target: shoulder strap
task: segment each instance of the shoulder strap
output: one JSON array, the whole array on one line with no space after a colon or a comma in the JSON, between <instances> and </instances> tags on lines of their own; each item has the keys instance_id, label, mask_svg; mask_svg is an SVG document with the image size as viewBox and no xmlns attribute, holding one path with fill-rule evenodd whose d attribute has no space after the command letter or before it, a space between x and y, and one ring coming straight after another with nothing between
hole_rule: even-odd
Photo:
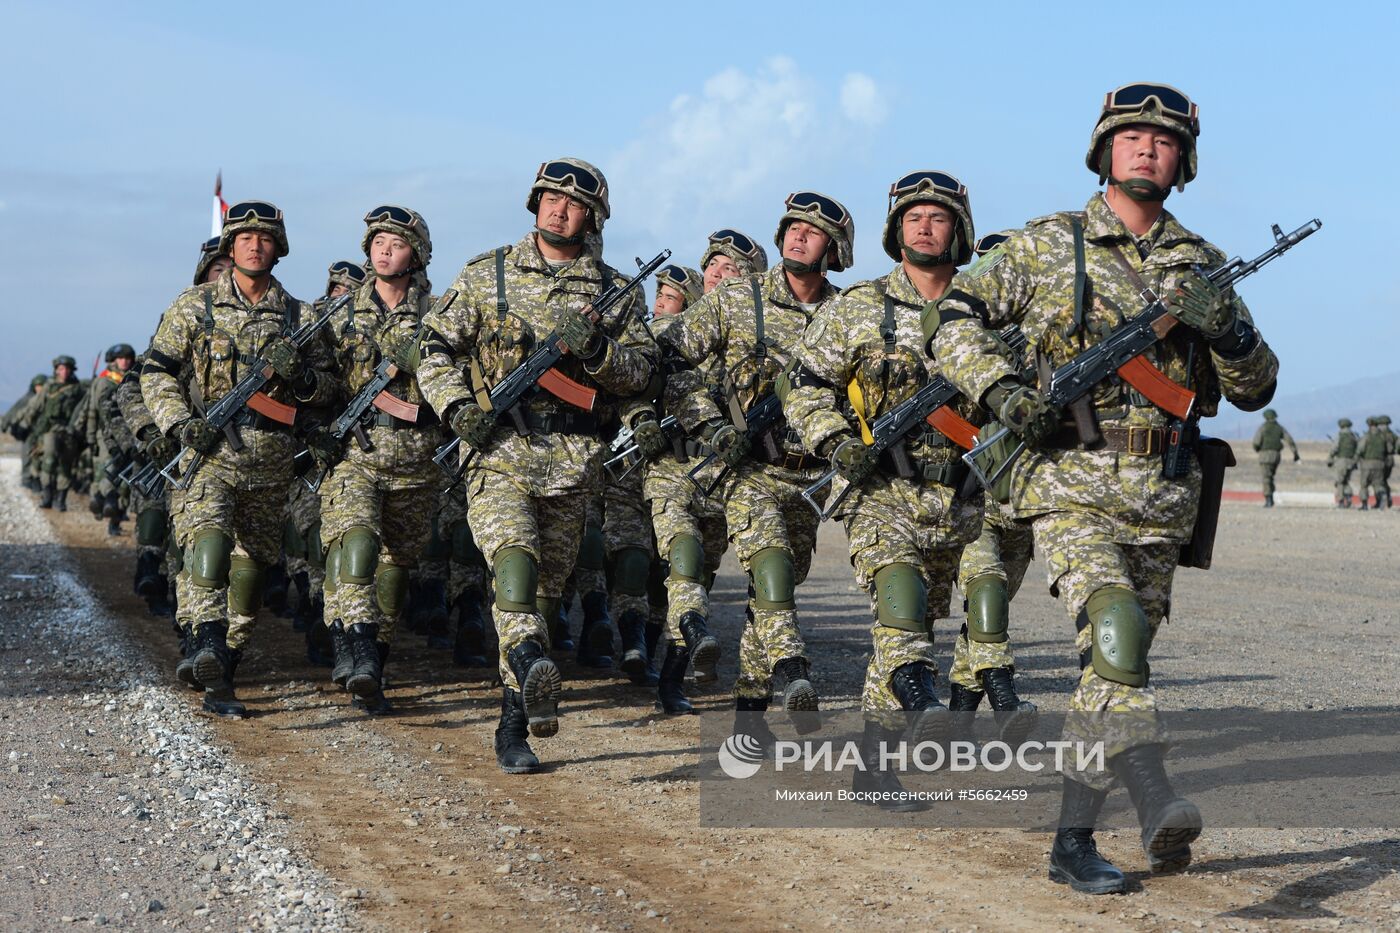
<instances>
[{"instance_id":1,"label":"shoulder strap","mask_svg":"<svg viewBox=\"0 0 1400 933\"><path fill-rule=\"evenodd\" d=\"M204 311L202 323L206 336L212 333L215 325L212 308L213 307L212 292L208 285L202 289L203 297Z\"/></svg>"},{"instance_id":2,"label":"shoulder strap","mask_svg":"<svg viewBox=\"0 0 1400 933\"><path fill-rule=\"evenodd\" d=\"M300 317L300 302L284 292L284 335L289 335L295 332L299 325Z\"/></svg>"},{"instance_id":3,"label":"shoulder strap","mask_svg":"<svg viewBox=\"0 0 1400 933\"><path fill-rule=\"evenodd\" d=\"M1078 215L1071 216L1075 267L1073 286L1073 329L1078 332L1083 328L1086 281L1086 266L1083 222Z\"/></svg>"},{"instance_id":4,"label":"shoulder strap","mask_svg":"<svg viewBox=\"0 0 1400 933\"><path fill-rule=\"evenodd\" d=\"M884 343L887 357L895 351L896 341L895 301L886 291L882 290L884 309L883 319L880 330Z\"/></svg>"},{"instance_id":5,"label":"shoulder strap","mask_svg":"<svg viewBox=\"0 0 1400 933\"><path fill-rule=\"evenodd\" d=\"M506 250L503 246L495 250L496 294L496 308L499 322L504 322L509 307L505 284L505 264Z\"/></svg>"},{"instance_id":6,"label":"shoulder strap","mask_svg":"<svg viewBox=\"0 0 1400 933\"><path fill-rule=\"evenodd\" d=\"M759 277L755 276L750 279L750 283L755 315L755 343L754 356L761 358L766 356L767 348L765 341L765 336L762 292Z\"/></svg>"}]
</instances>

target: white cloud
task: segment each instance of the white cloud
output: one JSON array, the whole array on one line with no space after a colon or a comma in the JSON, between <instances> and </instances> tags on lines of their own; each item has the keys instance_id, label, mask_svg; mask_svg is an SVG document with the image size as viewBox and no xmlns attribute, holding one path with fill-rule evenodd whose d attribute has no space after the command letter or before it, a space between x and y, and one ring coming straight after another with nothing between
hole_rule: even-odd
<instances>
[{"instance_id":1,"label":"white cloud","mask_svg":"<svg viewBox=\"0 0 1400 933\"><path fill-rule=\"evenodd\" d=\"M868 126L877 126L884 121L888 113L888 106L883 95L873 79L867 75L857 72L846 74L841 86L840 97L842 111L847 118L853 122Z\"/></svg>"}]
</instances>

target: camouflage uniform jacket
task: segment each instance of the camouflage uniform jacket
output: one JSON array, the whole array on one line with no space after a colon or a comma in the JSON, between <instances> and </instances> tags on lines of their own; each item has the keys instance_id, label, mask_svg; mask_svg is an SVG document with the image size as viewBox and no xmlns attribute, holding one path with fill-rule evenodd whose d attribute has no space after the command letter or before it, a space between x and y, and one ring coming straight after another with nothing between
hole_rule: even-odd
<instances>
[{"instance_id":1,"label":"camouflage uniform jacket","mask_svg":"<svg viewBox=\"0 0 1400 933\"><path fill-rule=\"evenodd\" d=\"M0 431L8 431L13 427L20 424L20 420L26 410L41 393L37 392L32 388L14 402L0 419Z\"/></svg>"},{"instance_id":2,"label":"camouflage uniform jacket","mask_svg":"<svg viewBox=\"0 0 1400 933\"><path fill-rule=\"evenodd\" d=\"M333 345L340 396L348 401L373 375L385 353L385 346L405 345L417 356L420 323L434 300L414 282L401 305L389 310L377 294L373 277L357 289L352 300L335 314L327 326L327 334ZM426 402L414 374L401 369L385 390L407 403L421 406L415 428L371 407L370 414L374 418L367 430L372 449L366 452L352 436L348 437L345 460L362 466L392 487L403 485L419 486L436 481L441 474L430 458L442 440L441 424Z\"/></svg>"},{"instance_id":3,"label":"camouflage uniform jacket","mask_svg":"<svg viewBox=\"0 0 1400 933\"><path fill-rule=\"evenodd\" d=\"M1390 442L1380 427L1371 426L1360 439L1357 455L1360 460L1384 460L1390 454Z\"/></svg>"},{"instance_id":4,"label":"camouflage uniform jacket","mask_svg":"<svg viewBox=\"0 0 1400 933\"><path fill-rule=\"evenodd\" d=\"M89 446L95 446L101 438L104 418L109 414L110 410L104 403L108 396L113 395L123 380L124 374L116 370L104 369L92 383L87 402L85 424L85 438Z\"/></svg>"},{"instance_id":5,"label":"camouflage uniform jacket","mask_svg":"<svg viewBox=\"0 0 1400 933\"><path fill-rule=\"evenodd\" d=\"M688 474L697 461L695 455L701 452L696 441L686 437L662 454L657 460L646 465L643 489L645 499L666 498L683 502L689 501L698 514L723 515L722 503L703 495ZM722 398L721 377L710 370L686 369L667 376L658 398L654 400L641 399L625 413L629 424L640 409L650 410L659 418L685 407L692 392L707 392L714 398ZM664 333L678 322L679 315L668 315L652 321L651 327L658 342L664 342ZM701 479L707 482L715 477L702 474ZM713 465L708 473L717 473L719 468Z\"/></svg>"},{"instance_id":6,"label":"camouflage uniform jacket","mask_svg":"<svg viewBox=\"0 0 1400 933\"><path fill-rule=\"evenodd\" d=\"M85 386L76 378L64 383L58 383L52 380L46 385L46 389L36 407L31 432L32 436L38 436L56 428L68 428L75 412L79 409L86 395Z\"/></svg>"},{"instance_id":7,"label":"camouflage uniform jacket","mask_svg":"<svg viewBox=\"0 0 1400 933\"><path fill-rule=\"evenodd\" d=\"M606 284L620 284L626 279L601 260L592 241L574 261L555 268L540 254L533 231L512 246L503 247L504 295L498 295L496 250L481 254L466 263L442 301L425 318L418 381L427 402L447 421L457 406L476 397L468 368L476 362L486 383L493 385L521 363L538 342L551 335L563 311L579 312L601 294ZM645 312L643 296L637 290L599 326L609 336L600 358L586 365L573 355L565 355L556 366L562 374L599 392L593 412L600 424L616 418L619 403L645 390L658 363L658 353L640 318ZM476 468L531 477L537 495L552 495L599 483L602 444L597 433L520 436L505 416L487 450L473 461ZM573 406L540 389L526 402L532 418L579 413Z\"/></svg>"},{"instance_id":8,"label":"camouflage uniform jacket","mask_svg":"<svg viewBox=\"0 0 1400 933\"><path fill-rule=\"evenodd\" d=\"M1348 460L1357 458L1359 443L1359 436L1350 429L1340 429L1333 446L1329 453L1328 460L1329 465L1336 459Z\"/></svg>"},{"instance_id":9,"label":"camouflage uniform jacket","mask_svg":"<svg viewBox=\"0 0 1400 933\"><path fill-rule=\"evenodd\" d=\"M660 340L696 368L723 374L727 392L732 392L739 405L746 409L775 388L777 376L787 369L810 322L836 294L836 289L825 281L815 310L805 310L792 291L781 262L766 272L729 278L683 312ZM671 412L688 432L695 433L705 423L721 419L728 421L707 385L698 384ZM773 435L786 453L799 454L806 452L798 439L779 424ZM758 346L758 304L755 300L755 286L761 297L763 347Z\"/></svg>"},{"instance_id":10,"label":"camouflage uniform jacket","mask_svg":"<svg viewBox=\"0 0 1400 933\"><path fill-rule=\"evenodd\" d=\"M290 296L275 278L259 303L251 304L237 289L230 269L213 283L187 288L164 313L143 364L140 385L145 403L159 431L166 434L229 392L274 336L288 334L310 319L311 307ZM278 486L290 480L292 458L299 444L288 430L261 430L248 426L239 429L245 449L235 452L223 441L207 459L204 469L215 471L227 484L243 488ZM323 331L302 349L303 361L311 377L310 389L299 396L282 379L274 377L263 390L276 401L295 406L331 404L337 397L336 381L329 371L334 364Z\"/></svg>"},{"instance_id":11,"label":"camouflage uniform jacket","mask_svg":"<svg viewBox=\"0 0 1400 933\"><path fill-rule=\"evenodd\" d=\"M140 368L145 358L144 353L117 388L114 395L124 422L133 435L144 442L151 440L159 430L145 403L140 384Z\"/></svg>"},{"instance_id":12,"label":"camouflage uniform jacket","mask_svg":"<svg viewBox=\"0 0 1400 933\"><path fill-rule=\"evenodd\" d=\"M1102 333L1142 310L1138 290L1110 250L1114 245L1145 282L1160 295L1169 295L1192 266L1217 267L1225 258L1218 249L1184 228L1166 210L1143 238L1133 237L1100 194L1095 194L1082 215L1063 213L1039 218L957 276L945 296L925 309L924 330L945 374L969 396L979 399L1002 377L1015 375L990 330L1015 322L1026 334L1030 347L1053 368L1098 342ZM1164 479L1161 458L1106 451L1044 450L1018 460L1013 477L1012 503L1020 519L1051 512L1089 512L1109 519L1121 544L1186 540L1194 527L1200 488L1199 467L1193 463L1188 476L1178 480ZM1261 337L1244 359L1231 360L1214 353L1198 334L1180 325L1145 354L1165 375L1197 392L1197 413L1214 416L1222 395L1246 411L1264 407L1275 389L1278 360ZM1092 392L1094 411L1105 426L1165 427L1169 416L1113 377ZM1083 223L1086 281L1082 325L1074 322L1075 251L1072 219ZM1237 296L1236 309L1247 321L1250 314Z\"/></svg>"}]
</instances>

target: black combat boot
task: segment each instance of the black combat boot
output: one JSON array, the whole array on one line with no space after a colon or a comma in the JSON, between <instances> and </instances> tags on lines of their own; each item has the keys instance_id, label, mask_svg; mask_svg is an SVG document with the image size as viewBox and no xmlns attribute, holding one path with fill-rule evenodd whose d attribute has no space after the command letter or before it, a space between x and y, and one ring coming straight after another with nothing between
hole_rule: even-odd
<instances>
[{"instance_id":1,"label":"black combat boot","mask_svg":"<svg viewBox=\"0 0 1400 933\"><path fill-rule=\"evenodd\" d=\"M1069 885L1075 891L1091 894L1123 893L1126 889L1126 880L1122 872L1100 854L1094 840L1094 827L1108 791L1096 791L1084 784L1065 778L1063 784L1061 814L1050 856L1049 878L1052 882Z\"/></svg>"},{"instance_id":2,"label":"black combat boot","mask_svg":"<svg viewBox=\"0 0 1400 933\"><path fill-rule=\"evenodd\" d=\"M622 656L619 667L634 685L645 685L648 666L648 654L645 639L646 617L635 611L627 611L618 619L618 628L622 651Z\"/></svg>"},{"instance_id":3,"label":"black combat boot","mask_svg":"<svg viewBox=\"0 0 1400 933\"><path fill-rule=\"evenodd\" d=\"M572 599L567 597L560 600L558 610L555 618L551 620L546 620L550 627L550 635L551 645L554 650L566 652L575 650L576 645L569 629L569 610Z\"/></svg>"},{"instance_id":4,"label":"black combat boot","mask_svg":"<svg viewBox=\"0 0 1400 933\"><path fill-rule=\"evenodd\" d=\"M534 773L540 769L540 762L528 744L527 718L520 693L504 686L500 721L496 729L494 744L498 765L504 772L512 774Z\"/></svg>"},{"instance_id":5,"label":"black combat boot","mask_svg":"<svg viewBox=\"0 0 1400 933\"><path fill-rule=\"evenodd\" d=\"M685 672L690 658L690 651L683 642L672 641L668 640L658 682L658 700L664 712L669 715L682 715L694 713L693 706L685 696L683 690Z\"/></svg>"},{"instance_id":6,"label":"black combat boot","mask_svg":"<svg viewBox=\"0 0 1400 933\"><path fill-rule=\"evenodd\" d=\"M717 664L721 655L721 648L717 639L709 631L705 617L694 611L688 611L682 615L679 621L679 627L691 654L691 660L696 685L717 681Z\"/></svg>"},{"instance_id":7,"label":"black combat boot","mask_svg":"<svg viewBox=\"0 0 1400 933\"><path fill-rule=\"evenodd\" d=\"M345 683L346 689L356 696L369 699L379 692L383 674L381 657L377 645L378 623L355 623L346 630L346 636L352 661L352 669Z\"/></svg>"},{"instance_id":8,"label":"black combat boot","mask_svg":"<svg viewBox=\"0 0 1400 933\"><path fill-rule=\"evenodd\" d=\"M909 798L895 770L887 767L881 759L881 745L893 752L902 738L902 729L885 729L877 722L865 720L859 747L863 767L853 772L852 789L859 803L876 806L889 812L916 812L930 809L928 802Z\"/></svg>"},{"instance_id":9,"label":"black combat boot","mask_svg":"<svg viewBox=\"0 0 1400 933\"><path fill-rule=\"evenodd\" d=\"M526 640L507 650L507 661L519 684L522 704L532 736L544 738L556 735L558 728L558 706L562 685L562 679L558 668L552 660L545 656L542 646L534 640Z\"/></svg>"},{"instance_id":10,"label":"black combat boot","mask_svg":"<svg viewBox=\"0 0 1400 933\"><path fill-rule=\"evenodd\" d=\"M453 607L457 617L455 638L453 644L453 660L455 664L468 667L487 667L490 663L486 648L486 620L482 611L482 593L477 587L469 587L460 594Z\"/></svg>"},{"instance_id":11,"label":"black combat boot","mask_svg":"<svg viewBox=\"0 0 1400 933\"><path fill-rule=\"evenodd\" d=\"M798 734L807 735L820 729L819 696L810 680L810 665L806 658L799 657L781 659L774 667L773 672L785 680L783 704Z\"/></svg>"},{"instance_id":12,"label":"black combat boot","mask_svg":"<svg viewBox=\"0 0 1400 933\"><path fill-rule=\"evenodd\" d=\"M193 660L195 640L191 624L184 624L180 629L180 646L181 658L177 663L175 671L178 680L194 689L204 689L202 685L195 676Z\"/></svg>"},{"instance_id":13,"label":"black combat boot","mask_svg":"<svg viewBox=\"0 0 1400 933\"><path fill-rule=\"evenodd\" d=\"M648 620L644 627L644 638L648 662L645 674L645 681L647 685L656 686L660 683L660 677L656 664L657 659L664 662L664 655L658 659L657 651L665 625Z\"/></svg>"},{"instance_id":14,"label":"black combat boot","mask_svg":"<svg viewBox=\"0 0 1400 933\"><path fill-rule=\"evenodd\" d=\"M103 500L102 516L109 519L114 519L119 522L125 519L125 513L121 506L119 492L113 491L106 494Z\"/></svg>"},{"instance_id":15,"label":"black combat boot","mask_svg":"<svg viewBox=\"0 0 1400 933\"><path fill-rule=\"evenodd\" d=\"M764 755L771 757L777 741L776 737L767 724L765 716L771 701L765 697L761 699L738 697L735 702L736 717L732 732L736 736L744 735L752 738L761 748Z\"/></svg>"},{"instance_id":16,"label":"black combat boot","mask_svg":"<svg viewBox=\"0 0 1400 933\"><path fill-rule=\"evenodd\" d=\"M612 621L607 610L607 593L599 591L584 594L581 600L583 615L583 623L578 641L576 658L580 666L607 670L613 666L612 649Z\"/></svg>"},{"instance_id":17,"label":"black combat boot","mask_svg":"<svg viewBox=\"0 0 1400 933\"><path fill-rule=\"evenodd\" d=\"M950 688L949 715L951 726L949 737L952 741L970 742L974 740L975 712L978 708L985 694L982 690L970 689L950 679Z\"/></svg>"},{"instance_id":18,"label":"black combat boot","mask_svg":"<svg viewBox=\"0 0 1400 933\"><path fill-rule=\"evenodd\" d=\"M104 517L112 517L107 514L107 501L105 496L99 492L93 492L89 499L89 509L94 518L98 520Z\"/></svg>"},{"instance_id":19,"label":"black combat boot","mask_svg":"<svg viewBox=\"0 0 1400 933\"><path fill-rule=\"evenodd\" d=\"M167 583L160 574L161 557L159 553L143 549L138 555L133 584L134 593L146 600L148 604L157 593L163 596Z\"/></svg>"},{"instance_id":20,"label":"black combat boot","mask_svg":"<svg viewBox=\"0 0 1400 933\"><path fill-rule=\"evenodd\" d=\"M235 674L242 657L242 651L238 649L227 649L227 664L221 680L212 682L204 679L205 689L202 708L225 718L244 718L248 715L246 707L235 695L233 684Z\"/></svg>"},{"instance_id":21,"label":"black combat boot","mask_svg":"<svg viewBox=\"0 0 1400 933\"><path fill-rule=\"evenodd\" d=\"M380 674L380 678L376 683L373 691L367 695L356 694L352 700L352 708L362 711L372 716L392 713L394 708L384 693L385 679L383 673L390 654L390 644L380 641L376 641L375 646Z\"/></svg>"},{"instance_id":22,"label":"black combat boot","mask_svg":"<svg viewBox=\"0 0 1400 933\"><path fill-rule=\"evenodd\" d=\"M414 605L414 611L420 619L413 629L417 633L429 636L435 631L446 632L450 619L447 607L445 586L442 580L434 578L421 581L418 593L418 598Z\"/></svg>"},{"instance_id":23,"label":"black combat boot","mask_svg":"<svg viewBox=\"0 0 1400 933\"><path fill-rule=\"evenodd\" d=\"M211 685L220 683L226 680L230 661L229 649L226 642L228 625L224 620L215 620L195 624L193 632L194 639L191 659L195 680L207 688Z\"/></svg>"},{"instance_id":24,"label":"black combat boot","mask_svg":"<svg viewBox=\"0 0 1400 933\"><path fill-rule=\"evenodd\" d=\"M67 512L67 503L68 489L64 488L57 490L54 501L54 508L60 512Z\"/></svg>"},{"instance_id":25,"label":"black combat boot","mask_svg":"<svg viewBox=\"0 0 1400 933\"><path fill-rule=\"evenodd\" d=\"M313 666L330 667L334 665L336 658L330 630L319 616L315 618L308 612L306 616L305 637L307 662Z\"/></svg>"},{"instance_id":26,"label":"black combat boot","mask_svg":"<svg viewBox=\"0 0 1400 933\"><path fill-rule=\"evenodd\" d=\"M933 671L927 664L920 662L911 662L895 669L890 676L890 690L900 702L901 708L910 714L910 742L915 745L927 742L943 743L948 739L950 732L950 715L946 706L939 700L934 691Z\"/></svg>"},{"instance_id":27,"label":"black combat boot","mask_svg":"<svg viewBox=\"0 0 1400 933\"><path fill-rule=\"evenodd\" d=\"M301 571L292 576L291 581L297 595L295 606L291 610L291 620L293 631L298 632L307 632L307 619L310 601L310 591L309 572Z\"/></svg>"},{"instance_id":28,"label":"black combat boot","mask_svg":"<svg viewBox=\"0 0 1400 933\"><path fill-rule=\"evenodd\" d=\"M1137 811L1142 831L1141 840L1153 874L1168 874L1183 870L1190 864L1192 856L1190 845L1202 832L1202 817L1196 806L1175 793L1165 772L1161 745L1144 745L1130 748L1109 760L1110 768L1126 787Z\"/></svg>"},{"instance_id":29,"label":"black combat boot","mask_svg":"<svg viewBox=\"0 0 1400 933\"><path fill-rule=\"evenodd\" d=\"M49 509L53 507L56 495L56 487L53 483L43 487L39 503L39 508L44 509Z\"/></svg>"},{"instance_id":30,"label":"black combat boot","mask_svg":"<svg viewBox=\"0 0 1400 933\"><path fill-rule=\"evenodd\" d=\"M350 642L342 621L338 619L328 628L333 655L333 662L331 676L332 681L341 687L345 687L347 681L354 669L355 659L351 651Z\"/></svg>"},{"instance_id":31,"label":"black combat boot","mask_svg":"<svg viewBox=\"0 0 1400 933\"><path fill-rule=\"evenodd\" d=\"M1274 507L1274 498L1272 494L1266 494L1264 497L1264 508L1270 508Z\"/></svg>"},{"instance_id":32,"label":"black combat boot","mask_svg":"<svg viewBox=\"0 0 1400 933\"><path fill-rule=\"evenodd\" d=\"M1014 748L1030 735L1038 722L1038 709L1033 703L1019 699L1014 686L1014 669L1010 667L987 668L980 672L979 677L995 715L1001 740Z\"/></svg>"},{"instance_id":33,"label":"black combat boot","mask_svg":"<svg viewBox=\"0 0 1400 933\"><path fill-rule=\"evenodd\" d=\"M284 561L280 561L266 568L263 585L263 605L277 616L284 616L287 607L288 597L288 580Z\"/></svg>"}]
</instances>

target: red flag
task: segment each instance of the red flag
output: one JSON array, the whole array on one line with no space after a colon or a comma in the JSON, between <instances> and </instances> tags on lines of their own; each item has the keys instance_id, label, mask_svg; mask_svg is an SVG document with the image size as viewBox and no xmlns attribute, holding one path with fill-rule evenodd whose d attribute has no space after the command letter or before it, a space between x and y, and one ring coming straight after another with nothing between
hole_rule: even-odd
<instances>
[{"instance_id":1,"label":"red flag","mask_svg":"<svg viewBox=\"0 0 1400 933\"><path fill-rule=\"evenodd\" d=\"M224 215L226 214L229 206L222 197L222 174L220 169L216 177L216 183L213 196L212 215L212 225L211 236L219 236L220 234Z\"/></svg>"}]
</instances>

